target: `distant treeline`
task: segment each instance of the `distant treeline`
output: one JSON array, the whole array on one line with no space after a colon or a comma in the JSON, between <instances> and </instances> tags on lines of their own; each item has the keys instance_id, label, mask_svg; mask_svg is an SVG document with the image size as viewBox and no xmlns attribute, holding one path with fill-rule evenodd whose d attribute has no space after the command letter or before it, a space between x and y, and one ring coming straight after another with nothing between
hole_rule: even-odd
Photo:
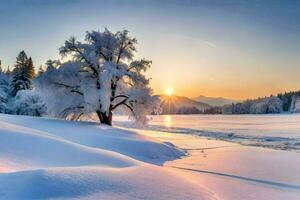
<instances>
[{"instance_id":1,"label":"distant treeline","mask_svg":"<svg viewBox=\"0 0 300 200\"><path fill-rule=\"evenodd\" d=\"M224 106L222 110L223 115L224 114L259 114L278 113L287 112L296 113L300 112L300 91L296 91L298 92L288 92L279 94L276 96L271 95L270 97L267 97L250 100L246 100L242 102Z\"/></svg>"}]
</instances>

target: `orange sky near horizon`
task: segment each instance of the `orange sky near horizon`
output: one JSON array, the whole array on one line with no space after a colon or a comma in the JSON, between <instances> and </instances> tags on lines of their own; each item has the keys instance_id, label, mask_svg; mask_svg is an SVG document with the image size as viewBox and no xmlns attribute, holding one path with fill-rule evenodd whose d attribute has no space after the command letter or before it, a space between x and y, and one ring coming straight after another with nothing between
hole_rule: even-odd
<instances>
[{"instance_id":1,"label":"orange sky near horizon","mask_svg":"<svg viewBox=\"0 0 300 200\"><path fill-rule=\"evenodd\" d=\"M231 77L224 77L220 80L211 78L197 79L187 75L182 77L175 76L170 78L166 77L165 79L160 78L156 78L156 76L163 76L163 71L160 72L150 73L151 78L152 76L151 85L155 94L165 94L167 90L171 89L174 95L186 96L191 98L196 97L201 95L209 97L221 97L238 100L242 100L268 96L291 91L296 91L300 90L300 85L298 86L292 82L285 82L283 80L275 84L272 80L246 80L239 82L235 82L235 80L225 80Z\"/></svg>"},{"instance_id":2,"label":"orange sky near horizon","mask_svg":"<svg viewBox=\"0 0 300 200\"><path fill-rule=\"evenodd\" d=\"M296 88L291 90L287 90L278 88L279 89L273 88L264 88L262 87L258 88L254 88L251 90L256 92L251 92L250 93L249 88L245 89L242 88L238 89L234 89L228 88L224 89L220 88L203 88L201 89L191 85L187 85L186 87L177 86L177 88L176 88L172 86L167 86L163 88L159 86L155 86L155 84L151 84L153 85L153 89L155 94L166 94L166 90L171 87L173 91L173 95L184 96L191 98L197 97L201 95L208 97L220 97L237 100L255 99L255 98L268 96L291 91L296 91L300 90Z\"/></svg>"}]
</instances>

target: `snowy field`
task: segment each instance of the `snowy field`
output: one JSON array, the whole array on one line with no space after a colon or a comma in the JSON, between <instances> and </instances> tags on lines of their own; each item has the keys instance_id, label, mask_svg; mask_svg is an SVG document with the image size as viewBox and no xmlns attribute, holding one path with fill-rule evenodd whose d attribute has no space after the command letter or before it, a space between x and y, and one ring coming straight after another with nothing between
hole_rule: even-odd
<instances>
[{"instance_id":1,"label":"snowy field","mask_svg":"<svg viewBox=\"0 0 300 200\"><path fill-rule=\"evenodd\" d=\"M296 200L300 199L300 158L299 146L300 130L300 115L185 115L171 115L169 116L154 116L148 127L143 127L142 134L156 138L163 142L169 142L188 153L188 156L172 161L166 162L164 166L168 168L177 169L179 173L183 173L186 178L195 182L204 188L212 192L217 199L232 200L281 200L285 199L292 200ZM129 127L132 126L124 117L120 117L117 124Z\"/></svg>"},{"instance_id":2,"label":"snowy field","mask_svg":"<svg viewBox=\"0 0 300 200\"><path fill-rule=\"evenodd\" d=\"M238 143L247 145L256 146L268 147L268 148L300 151L300 114L281 114L279 115L171 115L151 116L150 125L143 127L143 129L187 134L191 134ZM124 127L134 127L134 125L129 122L126 117L117 117L115 124Z\"/></svg>"},{"instance_id":3,"label":"snowy field","mask_svg":"<svg viewBox=\"0 0 300 200\"><path fill-rule=\"evenodd\" d=\"M105 199L113 200L118 199L192 199L214 199L213 194L171 170L160 166L165 161L177 159L185 153L169 144L164 144L148 137L143 136L138 133L100 125L96 123L84 122L76 122L0 114L0 199L6 200L17 199Z\"/></svg>"},{"instance_id":4,"label":"snowy field","mask_svg":"<svg viewBox=\"0 0 300 200\"><path fill-rule=\"evenodd\" d=\"M296 200L300 198L300 154L295 150L277 150L253 146L246 146L235 143L199 136L199 132L191 132L197 134L187 134L189 129L174 126L174 119L182 117L173 116L173 119L166 119L167 124L163 124L164 116L160 116L152 121L150 126L156 130L151 130L102 126L93 122L77 122L1 114L0 119L0 199L122 199L139 199L206 200L210 199L229 200L262 200L266 199L277 200L287 199ZM290 122L293 126L286 126L290 133L289 137L297 139L296 122ZM208 124L201 122L197 129L193 121L188 123L194 124L193 130L199 131L201 126L207 129L214 126L212 122ZM238 125L226 126L238 132L237 126L241 127L242 123L235 120ZM255 132L253 122L244 122L247 130L252 126ZM277 137L275 131L274 135L252 135L256 137ZM124 122L119 121L115 124L133 126L128 121ZM219 132L226 130L225 125L216 126ZM220 119L207 116L212 121L226 121ZM260 130L267 129L268 125L263 125ZM247 137L251 134L238 133ZM269 129L279 130L271 125ZM156 131L159 127L164 131Z\"/></svg>"},{"instance_id":5,"label":"snowy field","mask_svg":"<svg viewBox=\"0 0 300 200\"><path fill-rule=\"evenodd\" d=\"M278 150L267 148L239 145L241 144L203 138L203 137L191 134L179 134L166 132L150 131L143 131L141 133L158 139L165 142L170 142L176 146L187 151L188 155L180 159L166 162L164 167L178 170L177 174L182 173L186 179L196 182L201 187L211 191L216 199L227 200L296 200L300 199L300 154L294 151Z\"/></svg>"}]
</instances>

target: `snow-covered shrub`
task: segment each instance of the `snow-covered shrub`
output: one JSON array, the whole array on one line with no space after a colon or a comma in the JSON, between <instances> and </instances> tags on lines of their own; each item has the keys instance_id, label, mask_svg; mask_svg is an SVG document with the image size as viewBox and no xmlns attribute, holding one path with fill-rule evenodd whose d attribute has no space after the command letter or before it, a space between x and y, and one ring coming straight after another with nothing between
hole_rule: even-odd
<instances>
[{"instance_id":1,"label":"snow-covered shrub","mask_svg":"<svg viewBox=\"0 0 300 200\"><path fill-rule=\"evenodd\" d=\"M44 116L42 115L46 114L46 106L43 102L40 96L33 90L22 90L18 92L14 100L13 106L13 110L14 114L22 115L37 116Z\"/></svg>"}]
</instances>

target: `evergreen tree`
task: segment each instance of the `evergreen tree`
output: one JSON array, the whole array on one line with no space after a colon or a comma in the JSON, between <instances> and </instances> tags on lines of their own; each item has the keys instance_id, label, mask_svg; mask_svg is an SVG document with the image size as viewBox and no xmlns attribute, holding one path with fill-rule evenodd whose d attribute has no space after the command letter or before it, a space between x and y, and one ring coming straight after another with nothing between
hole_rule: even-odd
<instances>
[{"instance_id":1,"label":"evergreen tree","mask_svg":"<svg viewBox=\"0 0 300 200\"><path fill-rule=\"evenodd\" d=\"M31 57L30 56L27 62L28 62L28 63L26 67L26 70L28 75L31 81L34 77L35 75L35 74L33 62Z\"/></svg>"},{"instance_id":2,"label":"evergreen tree","mask_svg":"<svg viewBox=\"0 0 300 200\"><path fill-rule=\"evenodd\" d=\"M0 113L4 113L7 112L8 105L9 99L9 76L7 75L1 70L0 73Z\"/></svg>"},{"instance_id":3,"label":"evergreen tree","mask_svg":"<svg viewBox=\"0 0 300 200\"><path fill-rule=\"evenodd\" d=\"M23 51L21 51L17 57L16 59L17 59L15 66L15 68L12 73L12 78L10 87L11 95L14 96L19 92L17 91L31 89L32 87L32 79L34 76L34 69L32 59L27 57L26 53Z\"/></svg>"}]
</instances>

